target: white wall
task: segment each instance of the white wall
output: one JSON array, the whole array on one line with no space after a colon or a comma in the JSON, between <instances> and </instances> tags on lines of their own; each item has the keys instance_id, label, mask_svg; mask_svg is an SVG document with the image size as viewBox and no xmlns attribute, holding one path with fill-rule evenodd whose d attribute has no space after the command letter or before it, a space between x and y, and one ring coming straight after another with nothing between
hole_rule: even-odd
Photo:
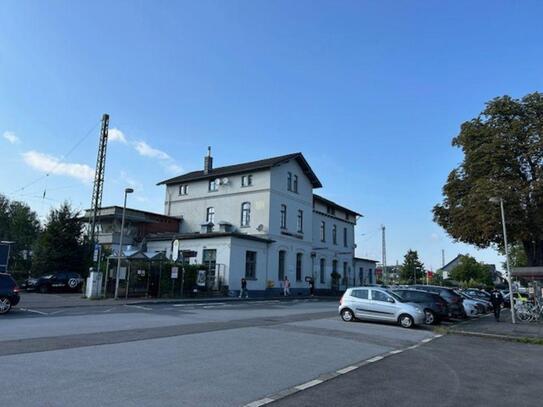
<instances>
[{"instance_id":1,"label":"white wall","mask_svg":"<svg viewBox=\"0 0 543 407\"><path fill-rule=\"evenodd\" d=\"M218 221L228 221L237 229L243 233L258 235L265 235L268 229L269 217L269 201L270 171L266 171L250 172L238 175L228 176L229 184L219 186L217 192L208 192L208 186L209 180L196 181L188 183L188 195L179 195L179 184L167 186L166 191L165 213L170 213L171 216L183 216L183 221L181 227L181 233L200 232L202 223L206 221L206 211L208 207L215 207L215 231L219 230ZM250 227L241 227L241 205L245 202L251 202ZM252 186L241 187L241 176L252 174ZM263 231L258 231L257 228L261 223L264 227Z\"/></svg>"}]
</instances>

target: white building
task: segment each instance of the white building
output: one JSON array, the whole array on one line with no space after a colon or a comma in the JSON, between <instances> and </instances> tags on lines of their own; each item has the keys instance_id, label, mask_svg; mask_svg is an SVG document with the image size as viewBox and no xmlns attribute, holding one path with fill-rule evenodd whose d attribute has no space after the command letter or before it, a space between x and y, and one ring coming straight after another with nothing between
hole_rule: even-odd
<instances>
[{"instance_id":1,"label":"white building","mask_svg":"<svg viewBox=\"0 0 543 407\"><path fill-rule=\"evenodd\" d=\"M159 234L147 236L147 250L165 250L170 257L174 241L178 240L181 254L192 252L191 262L206 265L208 286L213 289L226 285L232 290L239 290L241 278L246 277L249 291L262 293L280 289L283 278L288 276L293 292L309 288L305 277L312 277L318 291L332 288L331 272L340 274L339 284L344 287L352 282L355 249L354 228L360 214L313 193L313 190L323 186L301 153L295 153L252 162L215 168L210 154L206 157L203 170L191 172L159 183L166 186L165 201L165 215L181 218L180 233Z\"/></svg>"}]
</instances>

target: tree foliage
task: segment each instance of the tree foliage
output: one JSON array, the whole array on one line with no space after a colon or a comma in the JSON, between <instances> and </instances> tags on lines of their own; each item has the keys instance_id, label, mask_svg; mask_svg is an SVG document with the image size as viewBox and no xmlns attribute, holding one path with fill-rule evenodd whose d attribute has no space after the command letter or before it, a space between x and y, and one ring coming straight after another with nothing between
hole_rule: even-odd
<instances>
[{"instance_id":1,"label":"tree foliage","mask_svg":"<svg viewBox=\"0 0 543 407\"><path fill-rule=\"evenodd\" d=\"M475 258L465 255L461 257L459 264L451 271L451 279L459 283L470 286L479 285L492 285L492 277L490 269L487 265L477 262Z\"/></svg>"},{"instance_id":2,"label":"tree foliage","mask_svg":"<svg viewBox=\"0 0 543 407\"><path fill-rule=\"evenodd\" d=\"M83 224L78 212L72 210L68 203L63 203L59 209L52 209L49 215L44 229L37 241L35 247L32 268L33 273L38 275L60 271L70 271L85 274L89 265L90 254L89 249L89 245L83 240Z\"/></svg>"},{"instance_id":3,"label":"tree foliage","mask_svg":"<svg viewBox=\"0 0 543 407\"><path fill-rule=\"evenodd\" d=\"M462 124L460 134L452 140L453 146L461 148L464 154L464 161L450 173L443 189L444 201L433 208L434 220L446 230L454 239L483 248L494 244L503 249L504 242L499 205L489 203L490 197L501 197L504 201L509 242L523 245L529 265L543 265L543 94L535 92L519 100L506 96L493 99L479 116Z\"/></svg>"},{"instance_id":4,"label":"tree foliage","mask_svg":"<svg viewBox=\"0 0 543 407\"><path fill-rule=\"evenodd\" d=\"M400 272L400 281L404 283L412 284L419 283L423 283L425 276L424 265L419 259L418 252L410 249L404 257L404 261L401 267Z\"/></svg>"},{"instance_id":5,"label":"tree foliage","mask_svg":"<svg viewBox=\"0 0 543 407\"><path fill-rule=\"evenodd\" d=\"M19 270L28 269L30 264L29 253L38 236L40 229L39 221L36 213L30 209L30 207L23 203L18 201L11 201L4 196L0 194L0 240L10 241L14 242L10 251L10 270Z\"/></svg>"}]
</instances>

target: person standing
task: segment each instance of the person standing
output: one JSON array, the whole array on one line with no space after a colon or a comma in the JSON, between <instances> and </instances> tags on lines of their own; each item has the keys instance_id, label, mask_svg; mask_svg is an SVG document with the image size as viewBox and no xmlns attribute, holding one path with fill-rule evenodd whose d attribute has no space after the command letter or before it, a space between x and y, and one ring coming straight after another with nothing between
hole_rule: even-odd
<instances>
[{"instance_id":1,"label":"person standing","mask_svg":"<svg viewBox=\"0 0 543 407\"><path fill-rule=\"evenodd\" d=\"M309 281L309 290L310 296L314 296L314 281L312 277Z\"/></svg>"},{"instance_id":2,"label":"person standing","mask_svg":"<svg viewBox=\"0 0 543 407\"><path fill-rule=\"evenodd\" d=\"M284 296L290 296L290 282L287 276L286 275L283 282Z\"/></svg>"},{"instance_id":3,"label":"person standing","mask_svg":"<svg viewBox=\"0 0 543 407\"><path fill-rule=\"evenodd\" d=\"M500 318L501 306L504 301L503 297L500 291L495 288L494 288L492 292L491 293L491 301L493 308L494 314L496 321L496 322L500 322Z\"/></svg>"},{"instance_id":4,"label":"person standing","mask_svg":"<svg viewBox=\"0 0 543 407\"><path fill-rule=\"evenodd\" d=\"M241 288L239 298L242 298L244 295L246 299L247 298L248 298L247 282L245 278L242 278L241 281Z\"/></svg>"}]
</instances>

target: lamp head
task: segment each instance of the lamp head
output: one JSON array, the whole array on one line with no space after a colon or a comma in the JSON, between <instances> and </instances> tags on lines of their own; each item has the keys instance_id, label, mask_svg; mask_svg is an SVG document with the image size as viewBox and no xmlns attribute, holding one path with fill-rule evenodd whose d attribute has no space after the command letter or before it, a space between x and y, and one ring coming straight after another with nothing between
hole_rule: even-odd
<instances>
[{"instance_id":1,"label":"lamp head","mask_svg":"<svg viewBox=\"0 0 543 407\"><path fill-rule=\"evenodd\" d=\"M489 197L489 202L494 203L500 203L501 199L502 198L495 197L491 197L490 199Z\"/></svg>"},{"instance_id":2,"label":"lamp head","mask_svg":"<svg viewBox=\"0 0 543 407\"><path fill-rule=\"evenodd\" d=\"M134 189L130 188L126 188L125 191L126 194L133 193L134 191Z\"/></svg>"}]
</instances>

